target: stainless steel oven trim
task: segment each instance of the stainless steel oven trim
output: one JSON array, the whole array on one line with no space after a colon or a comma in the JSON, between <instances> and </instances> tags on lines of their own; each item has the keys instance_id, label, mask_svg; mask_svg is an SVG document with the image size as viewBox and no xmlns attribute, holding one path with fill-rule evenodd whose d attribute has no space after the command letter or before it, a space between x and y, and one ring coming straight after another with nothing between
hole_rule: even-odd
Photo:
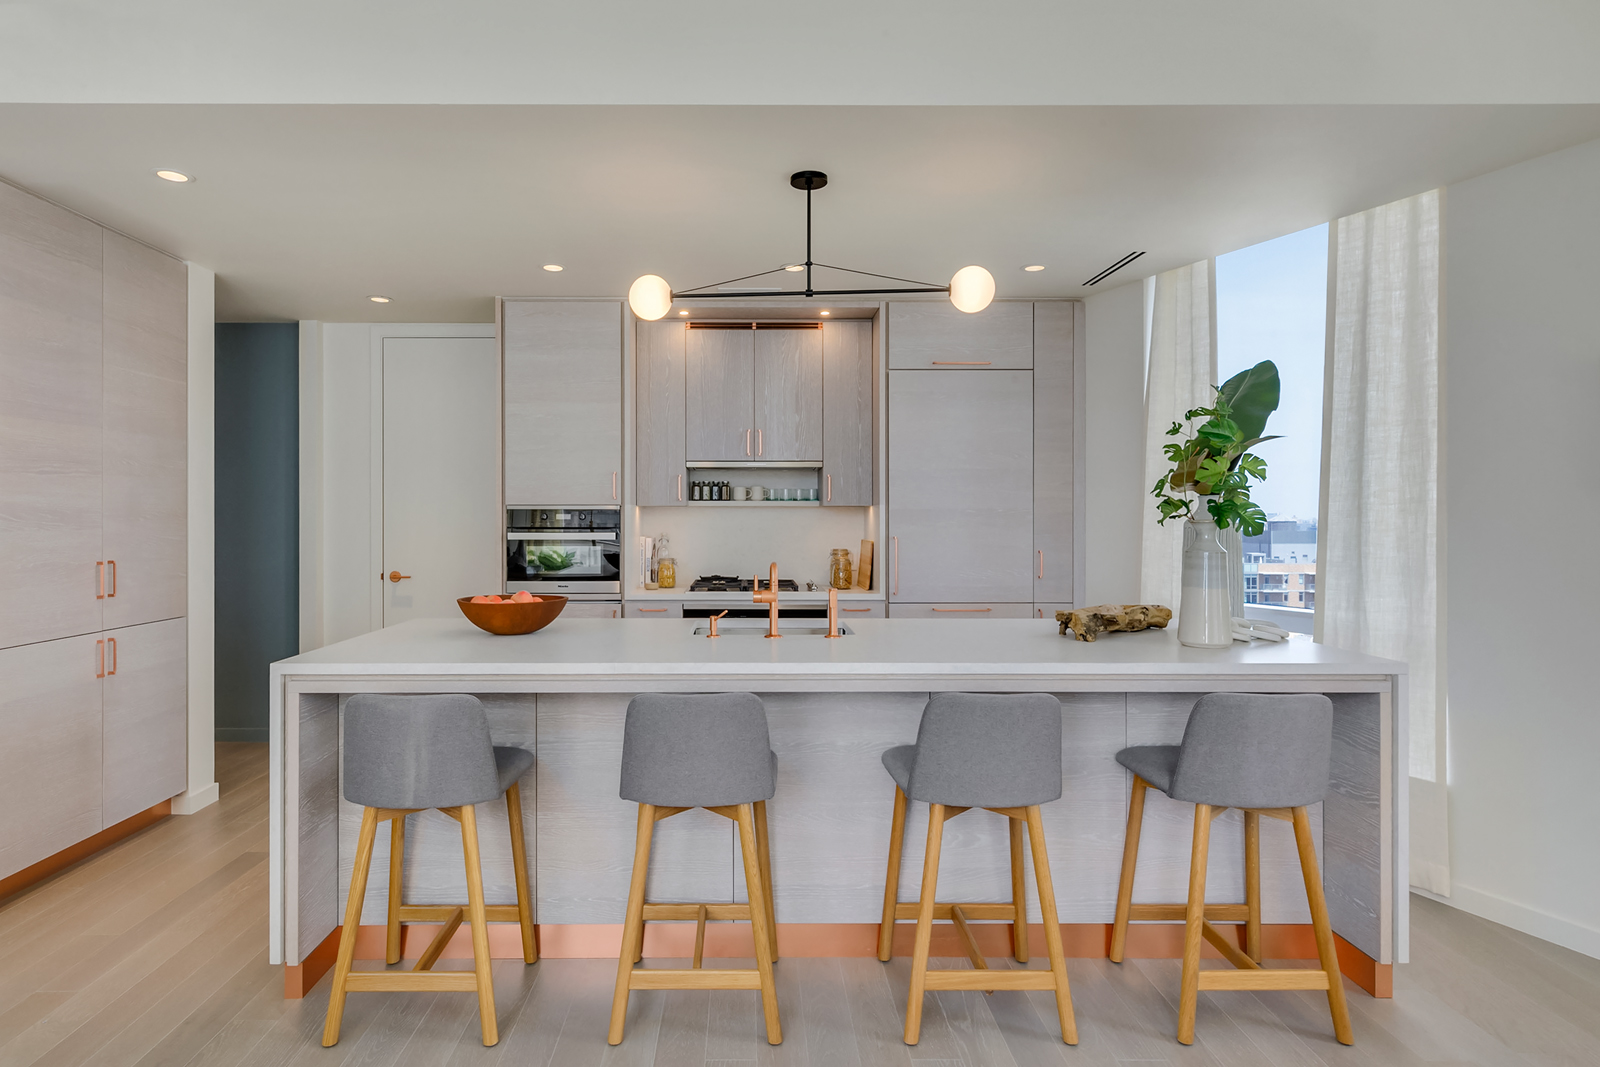
<instances>
[{"instance_id":1,"label":"stainless steel oven trim","mask_svg":"<svg viewBox=\"0 0 1600 1067\"><path fill-rule=\"evenodd\" d=\"M507 530L507 540L559 540L616 542L620 539L615 532L573 532L526 530Z\"/></svg>"}]
</instances>

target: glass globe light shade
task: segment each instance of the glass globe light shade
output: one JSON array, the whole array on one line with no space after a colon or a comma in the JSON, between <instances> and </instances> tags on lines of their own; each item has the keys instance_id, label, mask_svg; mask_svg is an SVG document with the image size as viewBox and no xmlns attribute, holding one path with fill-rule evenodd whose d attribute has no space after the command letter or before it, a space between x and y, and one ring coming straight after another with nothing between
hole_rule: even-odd
<instances>
[{"instance_id":1,"label":"glass globe light shade","mask_svg":"<svg viewBox=\"0 0 1600 1067\"><path fill-rule=\"evenodd\" d=\"M648 321L659 320L667 314L672 305L672 291L667 282L658 275L648 274L637 279L630 288L628 295L628 303L634 314L641 319Z\"/></svg>"},{"instance_id":2,"label":"glass globe light shade","mask_svg":"<svg viewBox=\"0 0 1600 1067\"><path fill-rule=\"evenodd\" d=\"M995 282L993 276L984 267L970 264L955 273L950 282L950 298L955 307L962 312L975 313L984 309L992 302L995 292Z\"/></svg>"}]
</instances>

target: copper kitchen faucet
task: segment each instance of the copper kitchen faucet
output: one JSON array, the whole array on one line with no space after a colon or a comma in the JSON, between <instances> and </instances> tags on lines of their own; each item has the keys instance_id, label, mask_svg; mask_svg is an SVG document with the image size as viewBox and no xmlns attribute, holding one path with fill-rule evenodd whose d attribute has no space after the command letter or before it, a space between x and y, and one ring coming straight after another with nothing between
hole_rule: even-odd
<instances>
[{"instance_id":1,"label":"copper kitchen faucet","mask_svg":"<svg viewBox=\"0 0 1600 1067\"><path fill-rule=\"evenodd\" d=\"M758 575L753 580L754 590L752 603L769 605L769 632L763 636L767 638L779 638L783 636L778 630L779 622L778 583L778 564L774 561L771 565L769 584L765 592L761 590Z\"/></svg>"}]
</instances>

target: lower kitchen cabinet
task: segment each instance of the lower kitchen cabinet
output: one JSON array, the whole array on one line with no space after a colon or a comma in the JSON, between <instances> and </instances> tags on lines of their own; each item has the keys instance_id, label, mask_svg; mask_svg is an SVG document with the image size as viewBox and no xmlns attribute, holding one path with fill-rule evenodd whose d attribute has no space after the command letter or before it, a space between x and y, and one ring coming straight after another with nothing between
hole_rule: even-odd
<instances>
[{"instance_id":1,"label":"lower kitchen cabinet","mask_svg":"<svg viewBox=\"0 0 1600 1067\"><path fill-rule=\"evenodd\" d=\"M624 604L623 618L656 619L683 619L683 606L682 602L660 603L648 601L635 601Z\"/></svg>"},{"instance_id":2,"label":"lower kitchen cabinet","mask_svg":"<svg viewBox=\"0 0 1600 1067\"><path fill-rule=\"evenodd\" d=\"M0 650L0 812L0 878L7 877L102 830L102 684L99 678L104 648L100 635L89 634Z\"/></svg>"},{"instance_id":3,"label":"lower kitchen cabinet","mask_svg":"<svg viewBox=\"0 0 1600 1067\"><path fill-rule=\"evenodd\" d=\"M864 604L856 604L841 600L839 604L839 616L842 621L867 618L886 618L885 604L881 601Z\"/></svg>"},{"instance_id":4,"label":"lower kitchen cabinet","mask_svg":"<svg viewBox=\"0 0 1600 1067\"><path fill-rule=\"evenodd\" d=\"M932 604L920 603L910 604L896 601L889 608L889 618L980 619L1017 619L1034 617L1034 605L1022 603L947 603Z\"/></svg>"},{"instance_id":5,"label":"lower kitchen cabinet","mask_svg":"<svg viewBox=\"0 0 1600 1067\"><path fill-rule=\"evenodd\" d=\"M1051 603L1047 604L1034 604L1036 618L1054 620L1056 612L1074 610L1075 605L1071 603Z\"/></svg>"},{"instance_id":6,"label":"lower kitchen cabinet","mask_svg":"<svg viewBox=\"0 0 1600 1067\"><path fill-rule=\"evenodd\" d=\"M99 636L106 641L107 672L102 689L103 826L110 826L182 792L186 786L187 738L186 691L186 619L180 618L107 631Z\"/></svg>"},{"instance_id":7,"label":"lower kitchen cabinet","mask_svg":"<svg viewBox=\"0 0 1600 1067\"><path fill-rule=\"evenodd\" d=\"M569 601L562 613L562 617L571 618L596 618L615 619L620 617L622 605L617 603Z\"/></svg>"}]
</instances>

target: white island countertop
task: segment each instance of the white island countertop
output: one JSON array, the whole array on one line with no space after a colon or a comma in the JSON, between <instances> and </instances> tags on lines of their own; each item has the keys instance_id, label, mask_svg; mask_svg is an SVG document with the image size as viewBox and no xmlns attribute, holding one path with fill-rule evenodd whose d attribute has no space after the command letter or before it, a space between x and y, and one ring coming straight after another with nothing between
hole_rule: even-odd
<instances>
[{"instance_id":1,"label":"white island countertop","mask_svg":"<svg viewBox=\"0 0 1600 1067\"><path fill-rule=\"evenodd\" d=\"M958 680L1058 679L1069 689L1109 678L1144 679L1166 689L1179 678L1216 683L1223 677L1373 680L1405 674L1404 664L1321 645L1299 636L1282 643L1235 644L1223 650L1182 647L1172 629L1106 635L1092 643L1061 636L1054 620L997 620L853 619L846 623L852 633L836 639L792 634L777 640L731 633L714 640L693 633L705 620L618 620L562 618L535 634L497 637L478 630L464 619L420 619L341 642L273 664L274 679L340 676L431 676L540 679L581 678L621 692L653 679L716 679L715 689L737 682L756 687L777 682L791 688L875 688L894 682L925 689L934 679Z\"/></svg>"}]
</instances>

